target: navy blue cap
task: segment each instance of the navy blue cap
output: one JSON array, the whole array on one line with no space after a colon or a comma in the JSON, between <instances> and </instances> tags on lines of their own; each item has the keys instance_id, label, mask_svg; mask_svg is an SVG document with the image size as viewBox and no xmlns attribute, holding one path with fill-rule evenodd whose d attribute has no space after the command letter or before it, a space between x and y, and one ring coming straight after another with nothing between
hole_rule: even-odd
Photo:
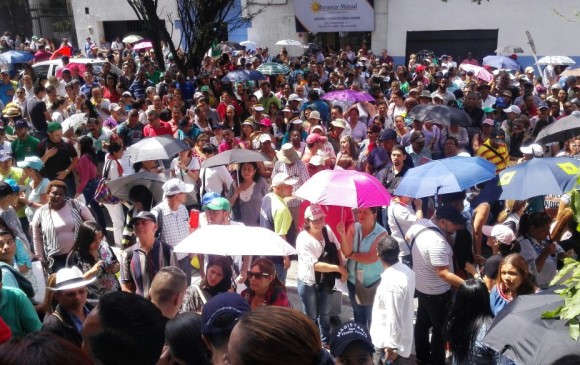
<instances>
[{"instance_id":1,"label":"navy blue cap","mask_svg":"<svg viewBox=\"0 0 580 365\"><path fill-rule=\"evenodd\" d=\"M386 129L381 135L379 139L379 141L384 141L397 138L397 136L396 132L392 129Z\"/></svg>"},{"instance_id":2,"label":"navy blue cap","mask_svg":"<svg viewBox=\"0 0 580 365\"><path fill-rule=\"evenodd\" d=\"M437 208L435 214L438 219L444 219L451 222L460 225L464 225L468 219L462 215L459 211L451 206L445 205Z\"/></svg>"},{"instance_id":3,"label":"navy blue cap","mask_svg":"<svg viewBox=\"0 0 580 365\"><path fill-rule=\"evenodd\" d=\"M202 308L202 334L206 335L211 334L219 334L228 333L232 330L240 316L251 310L251 307L243 297L237 293L229 292L225 292L217 295L210 299ZM217 321L221 316L230 314L234 317L231 322L225 323L223 321L219 321L219 326Z\"/></svg>"},{"instance_id":4,"label":"navy blue cap","mask_svg":"<svg viewBox=\"0 0 580 365\"><path fill-rule=\"evenodd\" d=\"M332 332L330 340L330 350L332 355L336 357L341 357L349 345L356 341L360 341L367 349L370 354L375 352L371 337L369 332L365 326L355 322L348 322L343 324Z\"/></svg>"},{"instance_id":5,"label":"navy blue cap","mask_svg":"<svg viewBox=\"0 0 580 365\"><path fill-rule=\"evenodd\" d=\"M544 101L540 102L538 105L538 109L547 108L549 108L548 104Z\"/></svg>"}]
</instances>

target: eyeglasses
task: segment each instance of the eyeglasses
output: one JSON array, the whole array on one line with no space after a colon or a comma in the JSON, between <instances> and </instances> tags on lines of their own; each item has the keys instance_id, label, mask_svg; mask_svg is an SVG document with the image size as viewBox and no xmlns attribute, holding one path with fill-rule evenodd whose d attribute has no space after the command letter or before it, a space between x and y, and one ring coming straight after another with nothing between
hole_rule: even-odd
<instances>
[{"instance_id":1,"label":"eyeglasses","mask_svg":"<svg viewBox=\"0 0 580 365\"><path fill-rule=\"evenodd\" d=\"M260 279L269 277L272 274L267 273L255 272L249 271L247 272L247 276L250 280L253 277L257 278L255 279Z\"/></svg>"}]
</instances>

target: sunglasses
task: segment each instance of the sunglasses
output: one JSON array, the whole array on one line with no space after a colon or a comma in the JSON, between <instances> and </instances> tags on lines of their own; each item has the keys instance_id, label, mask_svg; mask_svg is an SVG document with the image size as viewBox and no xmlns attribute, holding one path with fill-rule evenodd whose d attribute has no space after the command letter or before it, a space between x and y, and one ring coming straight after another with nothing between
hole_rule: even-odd
<instances>
[{"instance_id":1,"label":"sunglasses","mask_svg":"<svg viewBox=\"0 0 580 365\"><path fill-rule=\"evenodd\" d=\"M267 278L272 274L265 273L248 271L247 273L247 277L250 279L253 277L257 279Z\"/></svg>"}]
</instances>

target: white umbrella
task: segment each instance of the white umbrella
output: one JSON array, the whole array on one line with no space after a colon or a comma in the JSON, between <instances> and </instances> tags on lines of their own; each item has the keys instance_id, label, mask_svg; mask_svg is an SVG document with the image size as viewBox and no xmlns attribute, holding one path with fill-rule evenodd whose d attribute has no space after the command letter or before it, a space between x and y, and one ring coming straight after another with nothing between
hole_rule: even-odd
<instances>
[{"instance_id":1,"label":"white umbrella","mask_svg":"<svg viewBox=\"0 0 580 365\"><path fill-rule=\"evenodd\" d=\"M276 45L287 46L294 46L303 47L302 43L298 41L289 39L285 39L287 40L280 40L276 42Z\"/></svg>"},{"instance_id":2,"label":"white umbrella","mask_svg":"<svg viewBox=\"0 0 580 365\"><path fill-rule=\"evenodd\" d=\"M536 65L572 65L576 64L576 62L570 58L566 56L545 56L536 62Z\"/></svg>"},{"instance_id":3,"label":"white umbrella","mask_svg":"<svg viewBox=\"0 0 580 365\"><path fill-rule=\"evenodd\" d=\"M130 156L131 163L146 161L170 159L178 153L189 148L189 147L185 142L178 140L171 136L163 135L164 136L149 137L145 138L129 147L128 149Z\"/></svg>"},{"instance_id":4,"label":"white umbrella","mask_svg":"<svg viewBox=\"0 0 580 365\"><path fill-rule=\"evenodd\" d=\"M209 225L201 228L195 231L182 241L174 248L174 252L181 253L213 254L216 255L248 255L271 256L285 256L298 253L294 248L278 235L272 231L265 228L239 225Z\"/></svg>"},{"instance_id":5,"label":"white umbrella","mask_svg":"<svg viewBox=\"0 0 580 365\"><path fill-rule=\"evenodd\" d=\"M144 41L137 44L132 48L135 50L148 49L153 48L153 46L151 42L147 41Z\"/></svg>"},{"instance_id":6,"label":"white umbrella","mask_svg":"<svg viewBox=\"0 0 580 365\"><path fill-rule=\"evenodd\" d=\"M257 46L258 45L254 42L248 40L246 41L245 41L238 43L246 48L246 50L255 50Z\"/></svg>"},{"instance_id":7,"label":"white umbrella","mask_svg":"<svg viewBox=\"0 0 580 365\"><path fill-rule=\"evenodd\" d=\"M125 43L135 43L143 39L143 37L138 35L129 35L124 38L123 38L122 42Z\"/></svg>"},{"instance_id":8,"label":"white umbrella","mask_svg":"<svg viewBox=\"0 0 580 365\"><path fill-rule=\"evenodd\" d=\"M80 128L82 124L86 123L86 114L84 113L78 113L72 115L65 119L61 125L62 125L63 131L66 131L71 128L73 129L73 132L75 132Z\"/></svg>"}]
</instances>

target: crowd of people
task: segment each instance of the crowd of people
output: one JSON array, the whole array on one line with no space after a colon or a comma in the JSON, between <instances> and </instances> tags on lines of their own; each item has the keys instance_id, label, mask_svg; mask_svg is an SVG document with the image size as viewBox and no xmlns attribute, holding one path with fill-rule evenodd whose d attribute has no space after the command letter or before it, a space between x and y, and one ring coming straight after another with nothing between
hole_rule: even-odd
<instances>
[{"instance_id":1,"label":"crowd of people","mask_svg":"<svg viewBox=\"0 0 580 365\"><path fill-rule=\"evenodd\" d=\"M580 138L543 145L531 144L541 130L580 109L576 78L550 77L547 88L531 67L515 73L497 69L488 83L447 55L410 58L409 65L396 65L385 49L377 56L364 45L355 53L348 44L339 50L321 49L292 59L285 48L273 56L267 47L204 58L200 70L178 70L171 53L164 47L164 65L158 65L151 50L135 50L118 39L101 50L89 37L77 53L104 62L98 73L89 62L81 75L73 57L63 56L56 75L38 75L29 63L18 73L1 69L0 184L0 341L0 364L40 363L49 358L62 364L377 364L444 364L449 353L454 364L508 364L514 362L482 342L493 318L518 296L546 290L566 257L577 258L580 243L572 203L576 193L521 201L478 201L479 188L422 200L396 194L396 188L409 170L445 157L479 156L494 164L498 173L511 165L543 156L579 156ZM174 248L195 230L211 225L242 225L270 229L297 249L297 256L228 256L174 253ZM355 170L373 175L393 197L388 207L349 208L311 204L293 193L320 170ZM189 146L168 160L148 160L131 164L127 149L145 138L169 136ZM165 174L162 199L144 185L131 186L126 200L100 194L110 182L141 172ZM443 120L413 118L412 108L434 103L464 110L471 120L468 127ZM205 160L234 149L258 151L262 161L202 168ZM342 324L331 321L331 299L341 282L349 297L354 319ZM261 79L230 81L240 70L254 70L268 61L288 65L290 72ZM35 52L55 50L36 39L15 41L5 34L2 49L16 48ZM285 284L290 266L297 265L297 289L302 308L292 308ZM374 101L360 102L328 98L326 94L350 90L368 94ZM476 58L466 57L463 64L478 65Z\"/></svg>"}]
</instances>

